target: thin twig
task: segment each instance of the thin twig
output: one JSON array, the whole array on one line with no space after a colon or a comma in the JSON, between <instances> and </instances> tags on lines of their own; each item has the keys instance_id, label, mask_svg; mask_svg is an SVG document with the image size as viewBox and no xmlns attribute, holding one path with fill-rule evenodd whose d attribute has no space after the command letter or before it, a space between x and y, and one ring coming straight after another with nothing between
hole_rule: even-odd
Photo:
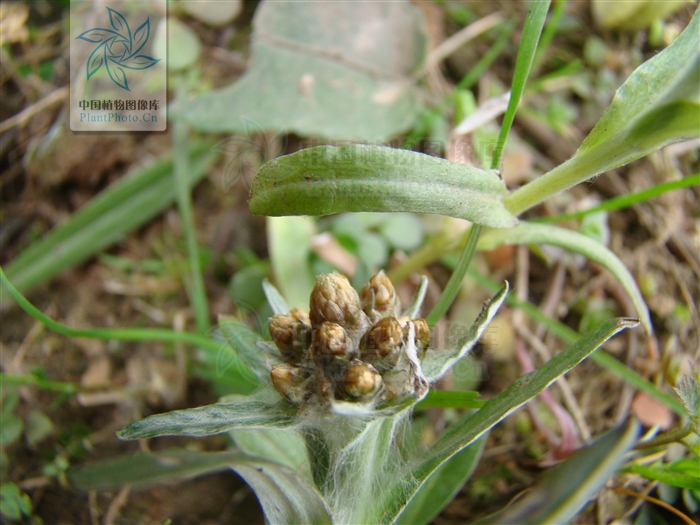
<instances>
[{"instance_id":1,"label":"thin twig","mask_svg":"<svg viewBox=\"0 0 700 525\"><path fill-rule=\"evenodd\" d=\"M22 126L36 114L66 99L68 95L68 88L64 87L56 90L25 109L19 113L11 117L0 123L0 134L16 126Z\"/></svg>"},{"instance_id":2,"label":"thin twig","mask_svg":"<svg viewBox=\"0 0 700 525\"><path fill-rule=\"evenodd\" d=\"M639 498L655 504L676 515L685 523L689 525L695 525L695 523L687 516L683 513L672 506L657 498L639 493L625 488L617 488L610 489L617 493L627 495L635 498Z\"/></svg>"},{"instance_id":3,"label":"thin twig","mask_svg":"<svg viewBox=\"0 0 700 525\"><path fill-rule=\"evenodd\" d=\"M130 485L125 485L119 492L112 501L109 506L104 518L103 525L113 525L115 519L119 511L126 503L131 489Z\"/></svg>"},{"instance_id":4,"label":"thin twig","mask_svg":"<svg viewBox=\"0 0 700 525\"><path fill-rule=\"evenodd\" d=\"M500 12L496 12L482 18L467 26L445 40L431 52L429 54L426 60L425 66L417 72L416 78L420 78L425 75L431 65L437 64L453 53L466 43L499 24L503 21L503 16Z\"/></svg>"}]
</instances>

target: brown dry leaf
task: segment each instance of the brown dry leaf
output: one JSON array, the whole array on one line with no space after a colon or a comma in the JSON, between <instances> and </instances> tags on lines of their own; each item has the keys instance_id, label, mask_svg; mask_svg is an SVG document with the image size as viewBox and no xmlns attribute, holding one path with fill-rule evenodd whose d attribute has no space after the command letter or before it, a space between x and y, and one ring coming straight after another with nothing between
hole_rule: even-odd
<instances>
[{"instance_id":1,"label":"brown dry leaf","mask_svg":"<svg viewBox=\"0 0 700 525\"><path fill-rule=\"evenodd\" d=\"M18 42L27 42L29 33L26 23L29 13L29 6L25 4L17 2L3 2L0 6L0 41L3 45Z\"/></svg>"},{"instance_id":2,"label":"brown dry leaf","mask_svg":"<svg viewBox=\"0 0 700 525\"><path fill-rule=\"evenodd\" d=\"M90 360L87 370L83 374L81 378L81 386L88 388L95 388L107 386L110 384L110 380L112 368L110 360L107 356L101 356Z\"/></svg>"},{"instance_id":3,"label":"brown dry leaf","mask_svg":"<svg viewBox=\"0 0 700 525\"><path fill-rule=\"evenodd\" d=\"M663 430L669 429L673 423L673 417L671 412L667 405L651 397L644 392L640 392L635 397L631 406L632 411L645 426L658 426Z\"/></svg>"}]
</instances>

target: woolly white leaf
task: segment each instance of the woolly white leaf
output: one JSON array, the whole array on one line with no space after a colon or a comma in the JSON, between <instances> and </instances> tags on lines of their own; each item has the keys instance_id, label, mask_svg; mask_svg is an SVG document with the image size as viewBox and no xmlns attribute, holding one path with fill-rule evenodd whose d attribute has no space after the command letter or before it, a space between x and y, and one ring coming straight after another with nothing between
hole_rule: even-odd
<instances>
[{"instance_id":1,"label":"woolly white leaf","mask_svg":"<svg viewBox=\"0 0 700 525\"><path fill-rule=\"evenodd\" d=\"M204 436L240 429L281 428L294 427L297 423L294 410L290 404L281 400L274 403L251 396L241 397L232 403L219 403L191 409L174 411L155 415L133 422L117 433L120 439L137 439L168 435Z\"/></svg>"}]
</instances>

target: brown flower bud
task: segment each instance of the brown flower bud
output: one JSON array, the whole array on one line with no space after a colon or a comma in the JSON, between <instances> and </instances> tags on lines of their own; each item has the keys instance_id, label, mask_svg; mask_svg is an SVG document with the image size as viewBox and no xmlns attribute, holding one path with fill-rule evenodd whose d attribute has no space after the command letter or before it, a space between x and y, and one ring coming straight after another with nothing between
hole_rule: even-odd
<instances>
[{"instance_id":1,"label":"brown flower bud","mask_svg":"<svg viewBox=\"0 0 700 525\"><path fill-rule=\"evenodd\" d=\"M362 307L364 312L371 317L375 314L380 317L391 316L396 316L400 308L400 301L393 285L389 278L385 275L382 270L378 274L371 278L367 284L360 290L360 296Z\"/></svg>"},{"instance_id":2,"label":"brown flower bud","mask_svg":"<svg viewBox=\"0 0 700 525\"><path fill-rule=\"evenodd\" d=\"M364 314L361 310L359 297L347 278L337 273L319 275L311 295L310 304L310 317L313 327L318 327L325 321L339 324L347 328L354 328L362 323Z\"/></svg>"},{"instance_id":3,"label":"brown flower bud","mask_svg":"<svg viewBox=\"0 0 700 525\"><path fill-rule=\"evenodd\" d=\"M412 321L415 327L415 334L416 344L418 348L423 350L428 348L430 344L430 329L428 324L426 320L422 318L412 319Z\"/></svg>"},{"instance_id":4,"label":"brown flower bud","mask_svg":"<svg viewBox=\"0 0 700 525\"><path fill-rule=\"evenodd\" d=\"M358 399L370 397L378 392L382 385L382 377L373 367L360 361L356 361L347 368L344 375L338 385L340 392L353 399Z\"/></svg>"},{"instance_id":5,"label":"brown flower bud","mask_svg":"<svg viewBox=\"0 0 700 525\"><path fill-rule=\"evenodd\" d=\"M286 363L283 363L272 367L270 374L273 384L276 390L291 402L298 404L302 402L305 393L302 384L304 380L304 373L302 369Z\"/></svg>"},{"instance_id":6,"label":"brown flower bud","mask_svg":"<svg viewBox=\"0 0 700 525\"><path fill-rule=\"evenodd\" d=\"M287 314L279 314L272 317L269 326L269 331L272 338L279 350L286 356L290 358L299 358L310 344L310 335L311 329L308 315L305 311L298 309L294 309Z\"/></svg>"},{"instance_id":7,"label":"brown flower bud","mask_svg":"<svg viewBox=\"0 0 700 525\"><path fill-rule=\"evenodd\" d=\"M324 322L313 332L314 350L315 355L330 355L338 357L344 357L347 352L347 338L346 333L343 327L336 323L328 322Z\"/></svg>"},{"instance_id":8,"label":"brown flower bud","mask_svg":"<svg viewBox=\"0 0 700 525\"><path fill-rule=\"evenodd\" d=\"M380 357L386 357L395 351L401 344L403 337L403 333L400 323L393 317L387 317L379 321L368 331L363 340L363 347Z\"/></svg>"}]
</instances>

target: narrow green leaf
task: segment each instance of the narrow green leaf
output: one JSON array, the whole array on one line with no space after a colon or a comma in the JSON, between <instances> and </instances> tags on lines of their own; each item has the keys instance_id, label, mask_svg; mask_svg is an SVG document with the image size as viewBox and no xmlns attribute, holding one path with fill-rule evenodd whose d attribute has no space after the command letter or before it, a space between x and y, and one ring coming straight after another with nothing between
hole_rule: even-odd
<instances>
[{"instance_id":1,"label":"narrow green leaf","mask_svg":"<svg viewBox=\"0 0 700 525\"><path fill-rule=\"evenodd\" d=\"M310 295L315 283L315 279L310 263L310 254L311 238L315 233L316 229L314 219L307 217L271 217L267 219L268 244L274 277L277 284L286 300L293 307L308 309Z\"/></svg>"},{"instance_id":2,"label":"narrow green leaf","mask_svg":"<svg viewBox=\"0 0 700 525\"><path fill-rule=\"evenodd\" d=\"M171 483L205 474L228 470L231 463L245 457L239 452L226 451L222 452L202 452L186 449L173 448L155 453L142 453L105 460L68 470L68 477L73 484L82 490L115 490L127 484L139 489L159 484Z\"/></svg>"},{"instance_id":3,"label":"narrow green leaf","mask_svg":"<svg viewBox=\"0 0 700 525\"><path fill-rule=\"evenodd\" d=\"M244 378L249 382L253 384L259 383L266 384L270 383L270 370L272 365L279 363L280 353L273 354L265 352L260 346L262 336L249 328L243 323L234 318L221 318L218 327L226 342L216 356L216 369L219 376L229 372L232 367L236 375Z\"/></svg>"},{"instance_id":4,"label":"narrow green leaf","mask_svg":"<svg viewBox=\"0 0 700 525\"><path fill-rule=\"evenodd\" d=\"M104 340L178 342L190 344L207 351L207 358L218 354L222 349L222 343L211 338L194 333L155 328L75 329L57 322L47 316L27 300L13 285L7 278L4 272L0 266L0 303L5 297L4 291L9 294L25 312L51 330L59 334L70 337L83 337ZM5 376L10 378L7 382L27 382L43 388L71 393L72 389L64 383L29 379L33 376L23 376L19 379L11 379L13 376ZM252 383L248 379L256 379L248 372L244 375L231 373L231 379L238 383L245 389L250 389L261 384L257 380Z\"/></svg>"},{"instance_id":5,"label":"narrow green leaf","mask_svg":"<svg viewBox=\"0 0 700 525\"><path fill-rule=\"evenodd\" d=\"M301 523L306 524L331 524L331 520L321 496L309 482L288 467L260 459L249 458L238 452L203 452L180 449L171 449L157 454L141 454L109 460L71 470L69 476L72 482L82 489L110 490L118 488L126 484L141 487L195 477L199 475L231 469L240 475L255 491L266 515L268 523L277 524Z\"/></svg>"},{"instance_id":6,"label":"narrow green leaf","mask_svg":"<svg viewBox=\"0 0 700 525\"><path fill-rule=\"evenodd\" d=\"M131 423L117 433L119 438L127 440L147 438L166 435L205 436L241 429L286 428L294 427L296 423L295 411L287 401L279 401L274 404L270 401L257 399L253 396L248 396L231 403L219 403L191 409L173 411L161 414L153 415Z\"/></svg>"},{"instance_id":7,"label":"narrow green leaf","mask_svg":"<svg viewBox=\"0 0 700 525\"><path fill-rule=\"evenodd\" d=\"M494 170L500 166L501 156L527 81L536 53L550 4L550 0L531 0L528 14L525 21L517 55L509 102L506 110L494 153L491 166Z\"/></svg>"},{"instance_id":8,"label":"narrow green leaf","mask_svg":"<svg viewBox=\"0 0 700 525\"><path fill-rule=\"evenodd\" d=\"M172 180L172 161L161 159L147 167L139 169L115 183L81 208L65 223L57 227L25 250L7 265L7 275L19 290L25 291L49 279L61 270L80 263L123 238L131 231L143 225L156 216L175 201L176 190ZM190 149L191 168L186 175L189 186L194 186L203 176L215 157L210 151L210 145L199 143Z\"/></svg>"},{"instance_id":9,"label":"narrow green leaf","mask_svg":"<svg viewBox=\"0 0 700 525\"><path fill-rule=\"evenodd\" d=\"M649 312L643 297L630 272L614 253L598 242L580 233L551 225L528 223L524 222L511 229L493 229L484 234L480 240L479 247L485 250L491 250L503 244L534 245L544 244L558 246L583 255L607 268L623 287L630 297L645 329L650 335L653 331Z\"/></svg>"},{"instance_id":10,"label":"narrow green leaf","mask_svg":"<svg viewBox=\"0 0 700 525\"><path fill-rule=\"evenodd\" d=\"M411 212L448 215L495 227L509 227L516 223L516 218L505 210L502 200L506 193L505 186L495 172L476 168L411 151L377 146L356 144L343 147L321 146L307 149L270 161L261 168L253 182L250 205L251 213L267 215L324 215L346 211Z\"/></svg>"},{"instance_id":11,"label":"narrow green leaf","mask_svg":"<svg viewBox=\"0 0 700 525\"><path fill-rule=\"evenodd\" d=\"M507 208L517 215L555 194L596 175L623 165L671 143L700 136L700 78L700 10L696 10L694 17L684 31L670 46L637 68L617 92L610 106L572 158L512 193L505 200Z\"/></svg>"},{"instance_id":12,"label":"narrow green leaf","mask_svg":"<svg viewBox=\"0 0 700 525\"><path fill-rule=\"evenodd\" d=\"M637 474L647 479L664 483L673 486L693 490L700 491L700 465L699 467L696 459L695 461L695 475L673 470L670 466L660 465L651 465L653 466L631 464L623 468L622 472L632 473Z\"/></svg>"},{"instance_id":13,"label":"narrow green leaf","mask_svg":"<svg viewBox=\"0 0 700 525\"><path fill-rule=\"evenodd\" d=\"M173 148L174 164L173 175L177 205L183 226L188 253L190 272L189 279L185 281L189 297L195 316L197 331L201 334L206 334L210 325L208 303L205 290L196 237L194 219L192 209L192 200L190 190L191 186L189 181L191 169L187 148L189 140L189 128L184 124L176 122L173 126Z\"/></svg>"},{"instance_id":14,"label":"narrow green leaf","mask_svg":"<svg viewBox=\"0 0 700 525\"><path fill-rule=\"evenodd\" d=\"M507 523L531 523L566 524L587 504L593 494L600 489L625 460L625 455L635 444L641 427L637 421L632 419L625 425L612 430L577 452L562 463L549 470L542 481L522 499L513 505L498 513L472 523L472 525L493 525Z\"/></svg>"},{"instance_id":15,"label":"narrow green leaf","mask_svg":"<svg viewBox=\"0 0 700 525\"><path fill-rule=\"evenodd\" d=\"M276 288L266 279L263 282L263 288L267 299L275 315L276 314L287 314L291 309L284 298Z\"/></svg>"},{"instance_id":16,"label":"narrow green leaf","mask_svg":"<svg viewBox=\"0 0 700 525\"><path fill-rule=\"evenodd\" d=\"M471 350L477 342L495 315L508 294L509 286L506 282L504 287L489 301L485 304L477 318L468 331L467 335L458 342L454 350L448 350L436 351L429 349L421 364L424 375L429 382L433 382L440 377Z\"/></svg>"},{"instance_id":17,"label":"narrow green leaf","mask_svg":"<svg viewBox=\"0 0 700 525\"><path fill-rule=\"evenodd\" d=\"M399 525L411 525L428 524L455 496L470 477L476 467L485 447L487 436L483 436L476 441L455 455L442 465L428 478L411 500L395 522Z\"/></svg>"},{"instance_id":18,"label":"narrow green leaf","mask_svg":"<svg viewBox=\"0 0 700 525\"><path fill-rule=\"evenodd\" d=\"M602 349L591 354L591 360L603 368L613 373L639 390L645 392L656 399L665 404L681 417L686 415L682 404L673 396L662 391L653 383ZM559 321L543 314L536 305L520 300L510 294L506 299L506 304L514 308L522 309L532 320L543 324L557 337L565 343L573 344L581 337L578 333ZM487 289L498 290L500 284L472 270L469 275Z\"/></svg>"},{"instance_id":19,"label":"narrow green leaf","mask_svg":"<svg viewBox=\"0 0 700 525\"><path fill-rule=\"evenodd\" d=\"M607 321L595 330L584 335L573 345L553 357L538 370L524 375L514 382L510 387L493 398L474 414L466 414L447 428L427 453L394 488L383 504L381 514L389 522L402 511L404 507L425 480L442 464L462 449L470 444L503 419L533 398L553 382L588 356L605 341L621 330L638 325L638 320L620 318Z\"/></svg>"},{"instance_id":20,"label":"narrow green leaf","mask_svg":"<svg viewBox=\"0 0 700 525\"><path fill-rule=\"evenodd\" d=\"M423 400L416 404L416 409L439 408L480 408L487 402L478 398L480 393L476 392L445 391L439 390L431 390Z\"/></svg>"},{"instance_id":21,"label":"narrow green leaf","mask_svg":"<svg viewBox=\"0 0 700 525\"><path fill-rule=\"evenodd\" d=\"M297 432L292 432L287 429L259 429L257 430L235 430L230 433L237 447L249 456L268 460L288 467L312 481L307 453L304 441Z\"/></svg>"},{"instance_id":22,"label":"narrow green leaf","mask_svg":"<svg viewBox=\"0 0 700 525\"><path fill-rule=\"evenodd\" d=\"M609 199L599 205L586 209L575 212L551 216L539 217L531 219L532 222L538 222L553 223L582 218L588 215L597 213L603 211L614 211L624 209L636 204L647 201L651 199L659 196L669 191L696 186L700 186L700 173L698 173L681 179L659 184L647 189L638 192L626 194L621 196Z\"/></svg>"}]
</instances>

